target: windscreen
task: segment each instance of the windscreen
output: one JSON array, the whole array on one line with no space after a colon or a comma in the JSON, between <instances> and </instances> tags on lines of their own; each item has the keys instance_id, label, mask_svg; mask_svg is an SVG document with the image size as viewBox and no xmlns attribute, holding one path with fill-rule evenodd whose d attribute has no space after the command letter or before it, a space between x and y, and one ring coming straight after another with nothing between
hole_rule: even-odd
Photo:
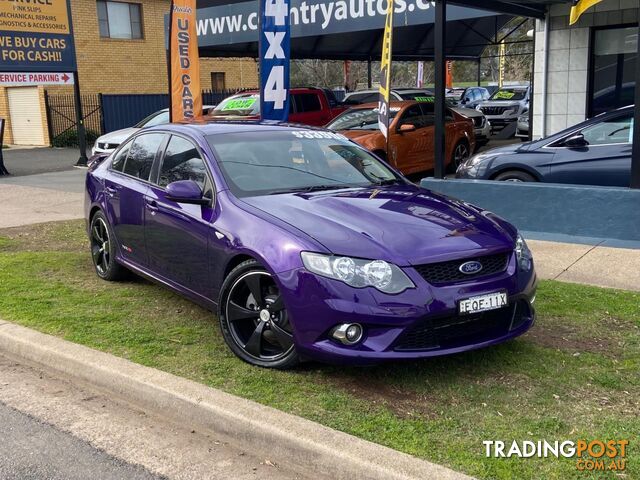
<instances>
[{"instance_id":1,"label":"windscreen","mask_svg":"<svg viewBox=\"0 0 640 480\"><path fill-rule=\"evenodd\" d=\"M376 130L379 128L378 123L378 108L351 109L337 117L326 126L331 130L337 131L344 130ZM398 114L399 108L390 108L390 121Z\"/></svg>"},{"instance_id":2,"label":"windscreen","mask_svg":"<svg viewBox=\"0 0 640 480\"><path fill-rule=\"evenodd\" d=\"M402 180L394 172L368 152L339 134L325 131L303 130L272 131L214 135L207 138L229 187L236 196L241 197L345 188L366 187L391 183Z\"/></svg>"},{"instance_id":3,"label":"windscreen","mask_svg":"<svg viewBox=\"0 0 640 480\"><path fill-rule=\"evenodd\" d=\"M249 116L258 115L260 112L260 98L258 94L241 94L239 95L235 95L224 100L211 112L211 115L218 116Z\"/></svg>"}]
</instances>

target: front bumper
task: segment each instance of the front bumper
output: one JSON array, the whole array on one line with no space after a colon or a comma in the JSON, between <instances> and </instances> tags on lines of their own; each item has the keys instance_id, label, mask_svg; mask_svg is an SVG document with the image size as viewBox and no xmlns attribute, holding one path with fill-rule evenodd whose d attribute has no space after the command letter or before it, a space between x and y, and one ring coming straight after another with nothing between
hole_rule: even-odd
<instances>
[{"instance_id":1,"label":"front bumper","mask_svg":"<svg viewBox=\"0 0 640 480\"><path fill-rule=\"evenodd\" d=\"M329 363L352 364L374 364L387 360L416 359L451 354L485 347L506 341L525 333L534 324L535 312L532 300L535 296L537 281L534 269L529 272L517 272L515 257L512 253L507 269L502 274L437 287L429 284L412 268L403 269L417 287L396 295L386 295L372 288L355 289L337 281L314 275L304 269L295 270L278 275L281 291L285 298L298 353L303 357ZM509 307L475 315L458 315L458 300L496 291L506 291L509 299ZM329 331L341 323L360 323L365 329L364 339L356 346L346 346L330 338Z\"/></svg>"}]
</instances>

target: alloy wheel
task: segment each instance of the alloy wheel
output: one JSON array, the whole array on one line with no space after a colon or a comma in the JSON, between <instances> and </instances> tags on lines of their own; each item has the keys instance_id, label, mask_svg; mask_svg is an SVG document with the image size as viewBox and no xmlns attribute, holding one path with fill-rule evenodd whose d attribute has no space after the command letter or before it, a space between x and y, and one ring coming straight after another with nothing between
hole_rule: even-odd
<instances>
[{"instance_id":1,"label":"alloy wheel","mask_svg":"<svg viewBox=\"0 0 640 480\"><path fill-rule=\"evenodd\" d=\"M469 156L469 150L465 143L461 143L456 146L454 153L454 163L456 170Z\"/></svg>"},{"instance_id":2,"label":"alloy wheel","mask_svg":"<svg viewBox=\"0 0 640 480\"><path fill-rule=\"evenodd\" d=\"M91 249L93 261L97 271L100 275L104 275L108 272L111 259L110 256L110 242L108 229L106 224L103 219L98 217L93 221L91 229Z\"/></svg>"},{"instance_id":3,"label":"alloy wheel","mask_svg":"<svg viewBox=\"0 0 640 480\"><path fill-rule=\"evenodd\" d=\"M294 347L292 330L288 320L284 302L278 288L270 274L264 271L250 271L238 278L230 288L225 305L225 318L233 340L245 353L253 358L266 362L275 362L287 356Z\"/></svg>"}]
</instances>

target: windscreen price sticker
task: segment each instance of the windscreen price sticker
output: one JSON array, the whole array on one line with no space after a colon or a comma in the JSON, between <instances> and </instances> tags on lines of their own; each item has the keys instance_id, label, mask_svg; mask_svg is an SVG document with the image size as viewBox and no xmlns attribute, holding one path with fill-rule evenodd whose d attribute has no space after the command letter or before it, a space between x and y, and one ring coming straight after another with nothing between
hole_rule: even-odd
<instances>
[{"instance_id":1,"label":"windscreen price sticker","mask_svg":"<svg viewBox=\"0 0 640 480\"><path fill-rule=\"evenodd\" d=\"M290 43L290 21L289 14L290 0L260 0L261 22L260 48L261 112L261 118L267 120L284 121L288 120L290 98L289 93Z\"/></svg>"}]
</instances>

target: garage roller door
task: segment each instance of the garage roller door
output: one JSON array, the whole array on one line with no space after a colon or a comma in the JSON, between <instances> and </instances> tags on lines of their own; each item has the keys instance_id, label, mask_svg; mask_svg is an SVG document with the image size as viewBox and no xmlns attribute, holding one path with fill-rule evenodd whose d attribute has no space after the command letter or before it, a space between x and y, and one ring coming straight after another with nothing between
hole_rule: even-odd
<instances>
[{"instance_id":1,"label":"garage roller door","mask_svg":"<svg viewBox=\"0 0 640 480\"><path fill-rule=\"evenodd\" d=\"M9 107L11 119L11 128L13 136L13 143L19 145L44 145L44 139L41 108L40 107L39 95L37 87L21 87L19 88L9 88L8 93Z\"/></svg>"}]
</instances>

